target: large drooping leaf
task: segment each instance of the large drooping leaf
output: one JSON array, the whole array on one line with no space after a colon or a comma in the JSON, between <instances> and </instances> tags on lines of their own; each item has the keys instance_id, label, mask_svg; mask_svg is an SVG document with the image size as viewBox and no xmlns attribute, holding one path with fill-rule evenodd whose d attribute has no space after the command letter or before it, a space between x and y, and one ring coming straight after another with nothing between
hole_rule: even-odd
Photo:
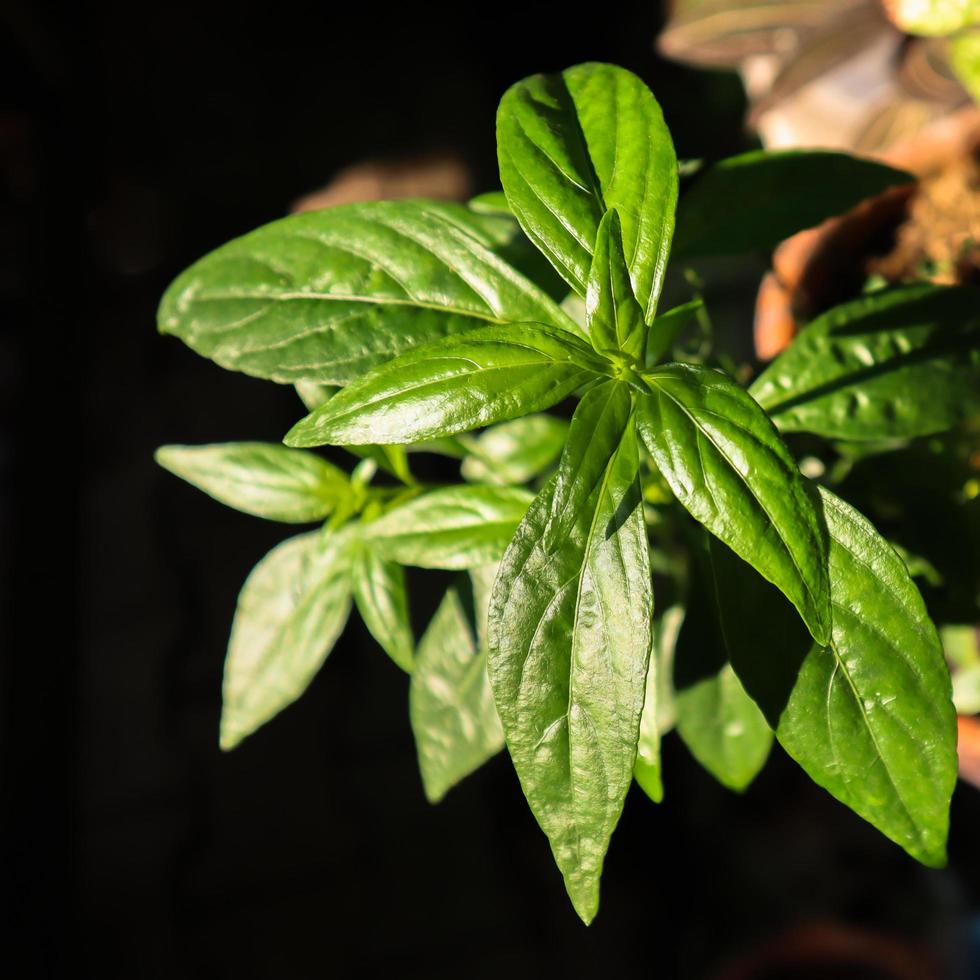
<instances>
[{"instance_id":1,"label":"large drooping leaf","mask_svg":"<svg viewBox=\"0 0 980 980\"><path fill-rule=\"evenodd\" d=\"M816 150L757 151L727 158L700 172L678 202L673 254L678 258L711 255L740 254L753 249L770 249L794 233L815 226L827 218L844 212L866 199L892 186L913 181L912 175L877 162L837 152Z\"/></svg>"},{"instance_id":2,"label":"large drooping leaf","mask_svg":"<svg viewBox=\"0 0 980 980\"><path fill-rule=\"evenodd\" d=\"M303 693L326 658L343 629L349 613L351 589L351 543L348 531L326 535L320 530L289 539L272 550L251 572L238 599L224 672L220 741L222 749L231 749Z\"/></svg>"},{"instance_id":3,"label":"large drooping leaf","mask_svg":"<svg viewBox=\"0 0 980 980\"><path fill-rule=\"evenodd\" d=\"M488 327L463 336L447 338L409 352L376 369L329 400L290 431L284 441L293 446L371 443L410 443L458 433L547 408L561 401L608 365L581 341L562 331L535 323Z\"/></svg>"},{"instance_id":4,"label":"large drooping leaf","mask_svg":"<svg viewBox=\"0 0 980 980\"><path fill-rule=\"evenodd\" d=\"M640 354L645 333L643 311L633 294L629 273L624 254L621 225L618 213L613 209L604 215L598 229L593 260L588 279L586 297L586 312L589 336L596 348L614 351L626 350L635 357Z\"/></svg>"},{"instance_id":5,"label":"large drooping leaf","mask_svg":"<svg viewBox=\"0 0 980 980\"><path fill-rule=\"evenodd\" d=\"M719 596L736 671L776 729L777 739L811 778L919 860L930 865L944 864L949 804L956 777L956 719L941 644L921 597L899 556L862 515L827 490L820 491L830 538L830 568L834 615L832 644L815 646L793 610L776 591L722 545L712 542Z\"/></svg>"},{"instance_id":6,"label":"large drooping leaf","mask_svg":"<svg viewBox=\"0 0 980 980\"><path fill-rule=\"evenodd\" d=\"M720 782L728 788L741 792L751 783L766 762L772 743L772 732L762 712L745 691L729 662L732 655L718 604L717 585L710 560L711 537L701 531L696 547L685 617L676 642L674 661L674 700L678 733L697 760ZM770 655L780 655L777 646Z\"/></svg>"},{"instance_id":7,"label":"large drooping leaf","mask_svg":"<svg viewBox=\"0 0 980 980\"><path fill-rule=\"evenodd\" d=\"M481 766L504 746L503 734L494 704L487 673L487 650L478 650L457 593L451 589L444 598L418 646L418 653L410 687L410 715L426 797L432 803L439 802L450 788Z\"/></svg>"},{"instance_id":8,"label":"large drooping leaf","mask_svg":"<svg viewBox=\"0 0 980 980\"><path fill-rule=\"evenodd\" d=\"M649 321L655 312L670 248L678 185L676 155L659 106L646 85L630 72L609 64L582 64L555 75L535 75L512 86L502 98L497 116L497 145L501 180L509 205L527 233L577 293L585 295L599 225L606 210L617 209L621 220L623 241L634 292Z\"/></svg>"},{"instance_id":9,"label":"large drooping leaf","mask_svg":"<svg viewBox=\"0 0 980 980\"><path fill-rule=\"evenodd\" d=\"M653 460L679 500L696 519L777 586L794 602L817 641L829 641L831 618L826 533L798 467L768 417L745 391L722 373L693 365L669 364L646 373L652 394L639 397L638 428Z\"/></svg>"},{"instance_id":10,"label":"large drooping leaf","mask_svg":"<svg viewBox=\"0 0 980 980\"><path fill-rule=\"evenodd\" d=\"M462 569L473 568L500 560L532 499L532 494L522 488L470 486L464 485L437 490L413 498L363 527L364 537L385 557L403 564L431 568Z\"/></svg>"},{"instance_id":11,"label":"large drooping leaf","mask_svg":"<svg viewBox=\"0 0 980 980\"><path fill-rule=\"evenodd\" d=\"M602 863L632 778L651 642L652 602L648 549L638 477L638 446L633 424L609 409L611 381L587 393L577 408L558 473L535 500L502 561L491 600L489 669L494 696L514 764L533 812L547 835L576 911L588 923L596 914ZM550 532L558 515L572 510L576 518L562 537ZM604 452L618 426L619 443L611 459ZM603 449L599 465L592 465L597 445Z\"/></svg>"},{"instance_id":12,"label":"large drooping leaf","mask_svg":"<svg viewBox=\"0 0 980 980\"><path fill-rule=\"evenodd\" d=\"M414 642L410 621L404 571L398 563L383 558L373 546L362 545L357 548L353 571L353 593L358 612L374 638L398 666L409 673L412 669Z\"/></svg>"},{"instance_id":13,"label":"large drooping leaf","mask_svg":"<svg viewBox=\"0 0 980 980\"><path fill-rule=\"evenodd\" d=\"M219 501L242 512L273 520L292 523L305 523L319 520L328 515L350 492L346 475L339 469L313 453L288 449L280 445L257 442L235 442L194 446L171 445L160 447L154 455L157 463Z\"/></svg>"},{"instance_id":14,"label":"large drooping leaf","mask_svg":"<svg viewBox=\"0 0 980 980\"><path fill-rule=\"evenodd\" d=\"M835 308L814 320L751 386L750 391L783 431L809 431L832 438L853 439L909 438L939 432L980 411L980 291L972 288L915 285L873 294Z\"/></svg>"},{"instance_id":15,"label":"large drooping leaf","mask_svg":"<svg viewBox=\"0 0 980 980\"><path fill-rule=\"evenodd\" d=\"M671 606L653 625L653 643L647 677L644 703L641 718L633 777L650 799L657 803L662 801L664 793L660 754L661 737L673 727L676 718L671 674L676 640L684 617L684 609L679 606Z\"/></svg>"},{"instance_id":16,"label":"large drooping leaf","mask_svg":"<svg viewBox=\"0 0 980 980\"><path fill-rule=\"evenodd\" d=\"M199 260L174 281L164 296L158 315L160 331L177 335L194 350L226 368L285 383L305 379L345 385L374 366L422 343L489 324L531 320L575 331L574 324L545 293L493 253L500 243L499 230L483 226L501 219L477 214L461 206L421 201L396 201L353 204L286 217L235 240Z\"/></svg>"},{"instance_id":17,"label":"large drooping leaf","mask_svg":"<svg viewBox=\"0 0 980 980\"><path fill-rule=\"evenodd\" d=\"M563 420L547 414L534 414L502 423L487 429L468 444L469 452L461 467L461 475L470 482L503 485L523 484L545 472L559 457L568 431L568 424Z\"/></svg>"}]
</instances>

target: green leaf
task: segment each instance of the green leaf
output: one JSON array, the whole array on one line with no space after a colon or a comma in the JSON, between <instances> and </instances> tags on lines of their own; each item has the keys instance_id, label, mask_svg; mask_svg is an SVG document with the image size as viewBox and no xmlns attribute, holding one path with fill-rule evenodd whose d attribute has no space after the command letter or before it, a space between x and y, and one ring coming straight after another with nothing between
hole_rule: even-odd
<instances>
[{"instance_id":1,"label":"green leaf","mask_svg":"<svg viewBox=\"0 0 980 980\"><path fill-rule=\"evenodd\" d=\"M358 550L353 573L353 590L356 606L367 628L378 643L398 666L408 672L412 672L414 640L410 622L404 571L400 565L384 558L373 548L361 546Z\"/></svg>"},{"instance_id":2,"label":"green leaf","mask_svg":"<svg viewBox=\"0 0 980 980\"><path fill-rule=\"evenodd\" d=\"M591 63L573 67L557 75L535 75L516 84L505 93L497 113L497 144L501 180L509 204L527 234L577 293L585 296L599 224L607 210L618 210L633 289L649 321L655 313L670 247L677 194L677 164L671 138L656 100L641 80L628 71L611 65Z\"/></svg>"},{"instance_id":3,"label":"green leaf","mask_svg":"<svg viewBox=\"0 0 980 980\"><path fill-rule=\"evenodd\" d=\"M640 356L645 331L642 310L633 294L629 273L624 255L621 226L618 212L611 210L604 215L598 229L594 255L589 275L586 296L586 312L589 335L596 349L614 351L626 350L635 357Z\"/></svg>"},{"instance_id":4,"label":"green leaf","mask_svg":"<svg viewBox=\"0 0 980 980\"><path fill-rule=\"evenodd\" d=\"M863 200L896 185L914 181L914 176L877 162L837 152L816 150L757 151L727 158L700 172L679 202L673 248L675 259L699 256L740 254L753 249L770 249L789 236L851 209Z\"/></svg>"},{"instance_id":5,"label":"green leaf","mask_svg":"<svg viewBox=\"0 0 980 980\"><path fill-rule=\"evenodd\" d=\"M491 599L489 671L494 695L512 759L532 810L547 835L576 911L588 923L596 915L602 862L632 779L651 642L652 600L648 548L638 478L638 448L634 425L610 410L612 381L587 393L578 406L558 472L533 502L502 562ZM554 534L557 516L572 512L575 520L564 536ZM610 443L618 443L611 459L606 451Z\"/></svg>"},{"instance_id":6,"label":"green leaf","mask_svg":"<svg viewBox=\"0 0 980 980\"><path fill-rule=\"evenodd\" d=\"M228 506L248 514L287 523L305 523L317 521L330 514L338 503L351 494L344 472L312 453L288 449L280 445L255 442L237 442L194 446L171 445L160 447L155 454L157 464Z\"/></svg>"},{"instance_id":7,"label":"green leaf","mask_svg":"<svg viewBox=\"0 0 980 980\"><path fill-rule=\"evenodd\" d=\"M686 326L697 318L698 314L704 307L703 299L697 298L674 308L655 318L648 330L647 338L646 363L652 365L662 359L671 349Z\"/></svg>"},{"instance_id":8,"label":"green leaf","mask_svg":"<svg viewBox=\"0 0 980 980\"><path fill-rule=\"evenodd\" d=\"M194 350L226 368L281 382L306 380L345 385L376 365L422 343L489 324L516 321L538 321L577 332L577 328L550 298L493 252L500 246L499 219L474 213L462 206L421 201L357 203L296 215L271 223L210 253L178 277L165 294L158 314L159 330L178 336Z\"/></svg>"},{"instance_id":9,"label":"green leaf","mask_svg":"<svg viewBox=\"0 0 980 980\"><path fill-rule=\"evenodd\" d=\"M431 568L460 569L473 568L500 560L533 497L528 491L513 487L452 486L413 498L363 527L364 537L386 557L402 564Z\"/></svg>"},{"instance_id":10,"label":"green leaf","mask_svg":"<svg viewBox=\"0 0 980 980\"><path fill-rule=\"evenodd\" d=\"M482 193L470 199L468 203L469 208L479 213L500 214L511 214L506 196L502 190Z\"/></svg>"},{"instance_id":11,"label":"green leaf","mask_svg":"<svg viewBox=\"0 0 980 980\"><path fill-rule=\"evenodd\" d=\"M764 715L742 686L731 665L732 653L721 615L713 566L710 557L713 539L701 532L688 597L687 612L677 640L674 663L674 684L677 730L683 741L701 765L726 787L740 793L749 786L764 765L770 751L773 735Z\"/></svg>"},{"instance_id":12,"label":"green leaf","mask_svg":"<svg viewBox=\"0 0 980 980\"><path fill-rule=\"evenodd\" d=\"M670 364L644 374L652 393L639 399L639 431L655 463L682 505L702 524L783 591L800 612L815 638L823 643L830 639L831 618L826 533L807 487L793 459L767 416L747 393L722 373L692 365Z\"/></svg>"},{"instance_id":13,"label":"green leaf","mask_svg":"<svg viewBox=\"0 0 980 980\"><path fill-rule=\"evenodd\" d=\"M323 404L339 390L337 387L313 381L299 380L294 385L295 391L309 412L319 407Z\"/></svg>"},{"instance_id":14,"label":"green leaf","mask_svg":"<svg viewBox=\"0 0 980 980\"><path fill-rule=\"evenodd\" d=\"M672 606L654 623L653 644L646 682L644 705L642 711L634 772L634 779L653 802L660 803L664 795L660 755L661 737L674 726L676 716L671 678L675 643L684 617L683 607Z\"/></svg>"},{"instance_id":15,"label":"green leaf","mask_svg":"<svg viewBox=\"0 0 980 980\"><path fill-rule=\"evenodd\" d=\"M919 285L875 293L835 308L813 321L749 388L752 394L783 431L808 431L833 438L866 440L916 437L941 431L980 411L980 291L966 287Z\"/></svg>"},{"instance_id":16,"label":"green leaf","mask_svg":"<svg viewBox=\"0 0 980 980\"><path fill-rule=\"evenodd\" d=\"M518 485L528 482L547 470L558 458L562 450L568 430L568 424L563 420L546 414L536 414L513 420L488 428L471 443L469 456L465 459L461 468L462 476L469 482L502 485Z\"/></svg>"},{"instance_id":17,"label":"green leaf","mask_svg":"<svg viewBox=\"0 0 980 980\"><path fill-rule=\"evenodd\" d=\"M858 511L821 487L820 493L830 537L830 568L834 616L832 644L814 645L788 603L724 547L714 544L716 575L736 672L771 722L783 747L815 781L923 863L936 867L944 863L950 797L956 781L956 716L950 700L950 680L939 639L922 599L899 556Z\"/></svg>"},{"instance_id":18,"label":"green leaf","mask_svg":"<svg viewBox=\"0 0 980 980\"><path fill-rule=\"evenodd\" d=\"M461 337L446 338L410 352L377 369L341 392L293 428L284 441L293 446L370 443L409 443L453 434L542 410L558 403L608 366L582 342L561 331L536 324L515 324L486 328Z\"/></svg>"},{"instance_id":19,"label":"green leaf","mask_svg":"<svg viewBox=\"0 0 980 980\"><path fill-rule=\"evenodd\" d=\"M432 803L438 803L451 788L494 756L503 746L503 735L494 705L487 672L486 650L477 650L457 593L450 589L444 598L419 644L417 659L410 686L410 715L426 797Z\"/></svg>"},{"instance_id":20,"label":"green leaf","mask_svg":"<svg viewBox=\"0 0 980 980\"><path fill-rule=\"evenodd\" d=\"M316 530L290 539L273 549L251 572L238 599L224 672L220 743L224 750L231 749L300 696L309 685L342 632L350 610L351 547L349 535L344 531L328 535Z\"/></svg>"}]
</instances>

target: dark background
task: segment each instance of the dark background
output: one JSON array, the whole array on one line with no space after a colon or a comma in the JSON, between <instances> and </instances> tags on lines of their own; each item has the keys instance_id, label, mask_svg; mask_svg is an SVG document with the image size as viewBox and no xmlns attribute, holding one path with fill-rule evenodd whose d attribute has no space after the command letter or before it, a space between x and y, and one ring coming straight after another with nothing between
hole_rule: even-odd
<instances>
[{"instance_id":1,"label":"dark background","mask_svg":"<svg viewBox=\"0 0 980 980\"><path fill-rule=\"evenodd\" d=\"M0 2L0 617L1 913L5 937L0 972L16 977L236 978L362 977L390 968L419 977L710 977L734 958L803 923L835 922L895 936L961 977L968 916L979 900L978 793L961 786L954 801L951 870L926 871L817 789L778 752L745 797L730 796L699 771L673 736L665 744L667 802L656 808L634 789L608 858L601 914L588 931L578 922L507 760L501 756L432 809L423 799L407 717L407 683L354 622L303 699L228 756L216 747L221 665L237 591L251 566L290 530L233 513L155 468L151 452L160 443L279 438L302 411L291 390L222 371L154 330L155 305L171 277L209 248L284 213L290 203L358 159L444 148L461 153L481 190L496 186L492 115L502 90L524 75L592 59L617 61L644 76L662 102L681 157L719 156L747 145L738 83L665 64L652 53L661 14L656 3L602 4L588 17L549 3L471 4L444 10L285 0L250 12L243 3L73 5L73 12L21 0ZM439 599L438 576L411 580L419 630Z\"/></svg>"}]
</instances>

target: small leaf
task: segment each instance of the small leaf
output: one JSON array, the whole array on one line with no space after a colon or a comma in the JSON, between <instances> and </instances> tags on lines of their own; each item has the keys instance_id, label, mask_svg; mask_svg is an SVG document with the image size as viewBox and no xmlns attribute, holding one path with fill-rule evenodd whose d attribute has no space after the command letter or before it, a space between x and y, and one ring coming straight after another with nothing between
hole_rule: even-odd
<instances>
[{"instance_id":1,"label":"small leaf","mask_svg":"<svg viewBox=\"0 0 980 980\"><path fill-rule=\"evenodd\" d=\"M596 349L613 351L626 350L635 357L639 356L645 332L642 309L633 295L629 272L624 255L620 218L614 209L604 215L598 229L593 260L590 270L586 295L586 312L589 335Z\"/></svg>"},{"instance_id":2,"label":"small leaf","mask_svg":"<svg viewBox=\"0 0 980 980\"><path fill-rule=\"evenodd\" d=\"M533 812L547 835L576 911L588 924L596 914L602 862L632 779L651 643L652 599L648 549L638 477L638 447L633 423L608 410L614 400L606 389L620 385L611 381L587 393L577 408L558 473L536 498L503 559L491 599L489 673L511 757ZM564 537L552 533L556 517L571 511L575 518Z\"/></svg>"},{"instance_id":3,"label":"small leaf","mask_svg":"<svg viewBox=\"0 0 980 980\"><path fill-rule=\"evenodd\" d=\"M297 215L269 224L210 253L178 277L165 294L158 315L160 331L177 335L194 350L226 368L281 382L305 380L342 385L408 349L446 335L465 332L490 323L537 321L577 332L575 325L548 296L493 252L512 237L501 233L499 217L479 215L462 206L415 200L351 204Z\"/></svg>"},{"instance_id":4,"label":"small leaf","mask_svg":"<svg viewBox=\"0 0 980 980\"><path fill-rule=\"evenodd\" d=\"M409 673L412 669L414 641L410 621L404 571L399 564L383 558L371 547L361 546L358 551L353 574L353 593L358 610L367 628L378 643L398 666Z\"/></svg>"},{"instance_id":5,"label":"small leaf","mask_svg":"<svg viewBox=\"0 0 980 980\"><path fill-rule=\"evenodd\" d=\"M485 650L477 650L457 593L451 589L444 598L419 644L415 668L410 685L410 715L426 797L432 803L438 803L451 788L494 756L503 746L503 735L494 705L487 673Z\"/></svg>"},{"instance_id":6,"label":"small leaf","mask_svg":"<svg viewBox=\"0 0 980 980\"><path fill-rule=\"evenodd\" d=\"M651 395L640 398L638 420L641 436L661 473L682 505L702 524L783 591L797 607L817 641L829 641L831 620L826 533L798 467L768 418L751 397L724 374L703 367L675 364L658 368L644 376L651 385Z\"/></svg>"},{"instance_id":7,"label":"small leaf","mask_svg":"<svg viewBox=\"0 0 980 980\"><path fill-rule=\"evenodd\" d=\"M338 468L312 453L288 449L280 445L255 442L239 442L194 446L169 445L159 448L154 456L158 464L228 506L248 514L287 523L305 523L317 521L330 514L338 503L349 496L350 491L346 475Z\"/></svg>"},{"instance_id":8,"label":"small leaf","mask_svg":"<svg viewBox=\"0 0 980 980\"><path fill-rule=\"evenodd\" d=\"M431 568L460 569L473 568L500 560L533 497L527 490L514 487L453 486L415 497L364 526L363 534L383 556L402 564Z\"/></svg>"},{"instance_id":9,"label":"small leaf","mask_svg":"<svg viewBox=\"0 0 980 980\"><path fill-rule=\"evenodd\" d=\"M462 475L468 482L503 485L518 485L528 482L547 470L560 456L569 426L564 420L545 414L535 414L505 422L487 429L471 442L470 451L461 468Z\"/></svg>"},{"instance_id":10,"label":"small leaf","mask_svg":"<svg viewBox=\"0 0 980 980\"><path fill-rule=\"evenodd\" d=\"M789 236L841 213L894 185L913 182L914 176L877 162L837 152L817 150L784 150L776 151L754 151L720 161L698 173L679 202L673 248L675 258L738 254L755 249L770 249Z\"/></svg>"},{"instance_id":11,"label":"small leaf","mask_svg":"<svg viewBox=\"0 0 980 980\"><path fill-rule=\"evenodd\" d=\"M552 407L608 366L584 344L568 334L536 324L514 324L489 328L426 345L384 365L347 388L294 427L284 440L292 446L370 443L410 443L454 434Z\"/></svg>"},{"instance_id":12,"label":"small leaf","mask_svg":"<svg viewBox=\"0 0 980 980\"><path fill-rule=\"evenodd\" d=\"M295 391L309 412L319 407L323 404L339 390L337 387L313 381L299 380L294 385Z\"/></svg>"},{"instance_id":13,"label":"small leaf","mask_svg":"<svg viewBox=\"0 0 980 980\"><path fill-rule=\"evenodd\" d=\"M559 75L535 75L512 86L502 98L497 116L497 144L501 181L510 206L530 238L578 294L585 296L600 221L607 210L617 209L622 222L622 236L634 292L648 321L655 313L671 243L678 184L676 155L658 103L644 83L629 71L611 65L590 63L569 68Z\"/></svg>"},{"instance_id":14,"label":"small leaf","mask_svg":"<svg viewBox=\"0 0 980 980\"><path fill-rule=\"evenodd\" d=\"M253 570L247 580L238 599L224 672L220 743L223 750L231 749L300 696L308 686L333 647L348 618L350 606L351 553L349 535L344 531L326 536L319 530L289 539L272 550Z\"/></svg>"},{"instance_id":15,"label":"small leaf","mask_svg":"<svg viewBox=\"0 0 980 980\"><path fill-rule=\"evenodd\" d=\"M833 641L828 647L814 644L783 597L725 548L713 542L716 577L735 669L775 729L780 744L816 782L924 864L944 864L950 797L956 781L956 716L950 700L950 680L939 639L919 593L900 558L862 515L822 487L820 493L830 537L831 588L834 606Z\"/></svg>"},{"instance_id":16,"label":"small leaf","mask_svg":"<svg viewBox=\"0 0 980 980\"><path fill-rule=\"evenodd\" d=\"M751 386L750 392L783 431L807 431L832 438L865 440L907 438L939 432L980 411L980 292L972 288L917 285L876 293L838 307L814 320Z\"/></svg>"},{"instance_id":17,"label":"small leaf","mask_svg":"<svg viewBox=\"0 0 980 980\"><path fill-rule=\"evenodd\" d=\"M661 769L660 750L661 738L675 723L675 707L671 678L675 642L685 614L682 607L672 606L654 623L653 644L646 682L644 706L642 711L634 772L634 779L653 802L660 803L664 795Z\"/></svg>"}]
</instances>

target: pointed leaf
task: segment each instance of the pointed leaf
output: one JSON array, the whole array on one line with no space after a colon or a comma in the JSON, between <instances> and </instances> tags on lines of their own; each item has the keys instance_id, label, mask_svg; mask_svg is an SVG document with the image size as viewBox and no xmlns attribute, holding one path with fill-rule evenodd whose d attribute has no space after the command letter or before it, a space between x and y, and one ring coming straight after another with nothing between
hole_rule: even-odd
<instances>
[{"instance_id":1,"label":"pointed leaf","mask_svg":"<svg viewBox=\"0 0 980 980\"><path fill-rule=\"evenodd\" d=\"M505 422L487 429L472 442L470 451L461 468L461 474L468 482L504 485L516 485L526 483L547 470L560 457L569 426L564 420L545 414L535 414Z\"/></svg>"},{"instance_id":2,"label":"pointed leaf","mask_svg":"<svg viewBox=\"0 0 980 980\"><path fill-rule=\"evenodd\" d=\"M701 523L782 590L797 607L817 641L829 640L831 619L826 533L799 469L769 419L749 395L724 374L703 367L673 363L647 373L652 395L640 398L638 418L640 433L656 464L680 502Z\"/></svg>"},{"instance_id":3,"label":"pointed leaf","mask_svg":"<svg viewBox=\"0 0 980 980\"><path fill-rule=\"evenodd\" d=\"M347 477L342 471L313 453L288 449L280 445L256 442L236 442L193 446L172 445L160 447L154 456L158 464L230 507L248 514L287 523L305 523L317 521L331 513L338 503L351 495Z\"/></svg>"},{"instance_id":4,"label":"pointed leaf","mask_svg":"<svg viewBox=\"0 0 980 980\"><path fill-rule=\"evenodd\" d=\"M602 385L587 394L578 407L558 473L535 500L503 560L491 599L489 668L494 695L512 759L533 812L548 837L575 909L587 923L596 915L601 865L631 782L651 643L652 598L647 540L638 479L638 449L634 427L607 410L610 400ZM594 446L608 447L615 426L619 426L619 445L603 467L590 465ZM576 502L574 524L561 539L548 532L555 518ZM611 429L592 442L600 426Z\"/></svg>"},{"instance_id":5,"label":"pointed leaf","mask_svg":"<svg viewBox=\"0 0 980 980\"><path fill-rule=\"evenodd\" d=\"M643 311L633 294L629 273L624 255L621 226L618 212L611 210L604 215L598 229L593 260L590 270L586 295L586 312L589 335L596 349L625 350L629 338L637 338L641 347L644 333ZM636 357L640 352L636 349L629 351Z\"/></svg>"},{"instance_id":6,"label":"pointed leaf","mask_svg":"<svg viewBox=\"0 0 980 980\"><path fill-rule=\"evenodd\" d=\"M537 324L516 324L486 328L458 338L447 338L408 353L375 370L343 391L294 427L285 439L292 446L370 443L410 443L454 434L545 409L559 402L608 365L572 335Z\"/></svg>"},{"instance_id":7,"label":"pointed leaf","mask_svg":"<svg viewBox=\"0 0 980 980\"><path fill-rule=\"evenodd\" d=\"M877 162L837 152L816 150L754 151L725 159L699 172L679 202L673 249L675 257L740 254L753 249L770 249L789 236L851 209L862 201L895 185L913 182L914 176Z\"/></svg>"},{"instance_id":8,"label":"pointed leaf","mask_svg":"<svg viewBox=\"0 0 980 980\"><path fill-rule=\"evenodd\" d=\"M457 593L451 589L444 598L419 644L416 664L410 687L410 715L426 797L432 803L438 803L451 788L494 756L503 746L503 734L494 704L487 673L485 650L477 650Z\"/></svg>"},{"instance_id":9,"label":"pointed leaf","mask_svg":"<svg viewBox=\"0 0 980 980\"><path fill-rule=\"evenodd\" d=\"M353 573L353 594L360 615L373 637L397 665L407 672L412 671L414 640L410 622L404 570L398 563L385 559L372 547L362 546L358 550Z\"/></svg>"},{"instance_id":10,"label":"pointed leaf","mask_svg":"<svg viewBox=\"0 0 980 980\"><path fill-rule=\"evenodd\" d=\"M297 215L269 224L210 253L178 277L164 296L158 316L160 331L177 335L194 350L226 368L281 382L307 380L344 385L376 365L420 344L491 323L535 320L577 332L577 328L551 299L493 252L501 243L496 218L478 215L461 206L419 200L352 204Z\"/></svg>"},{"instance_id":11,"label":"pointed leaf","mask_svg":"<svg viewBox=\"0 0 980 980\"><path fill-rule=\"evenodd\" d=\"M909 438L939 432L980 411L980 291L973 288L917 285L876 293L838 307L814 320L751 386L750 391L782 431L810 431L830 438L865 439Z\"/></svg>"},{"instance_id":12,"label":"pointed leaf","mask_svg":"<svg viewBox=\"0 0 980 980\"><path fill-rule=\"evenodd\" d=\"M599 224L606 211L615 208L620 212L623 240L634 291L649 321L654 315L670 248L677 193L677 162L670 136L657 101L643 82L632 73L611 65L592 63L572 67L558 75L535 75L516 84L504 95L497 113L497 144L501 179L508 203L528 235L577 293L585 295Z\"/></svg>"},{"instance_id":13,"label":"pointed leaf","mask_svg":"<svg viewBox=\"0 0 980 980\"><path fill-rule=\"evenodd\" d=\"M350 607L350 540L345 531L326 536L320 530L289 539L272 550L251 572L239 596L225 665L220 739L222 749L229 750L300 696L316 674L345 626Z\"/></svg>"},{"instance_id":14,"label":"pointed leaf","mask_svg":"<svg viewBox=\"0 0 980 980\"><path fill-rule=\"evenodd\" d=\"M402 564L431 568L461 569L474 568L501 559L533 496L522 488L506 487L454 486L418 496L364 526L364 537L383 555Z\"/></svg>"}]
</instances>

